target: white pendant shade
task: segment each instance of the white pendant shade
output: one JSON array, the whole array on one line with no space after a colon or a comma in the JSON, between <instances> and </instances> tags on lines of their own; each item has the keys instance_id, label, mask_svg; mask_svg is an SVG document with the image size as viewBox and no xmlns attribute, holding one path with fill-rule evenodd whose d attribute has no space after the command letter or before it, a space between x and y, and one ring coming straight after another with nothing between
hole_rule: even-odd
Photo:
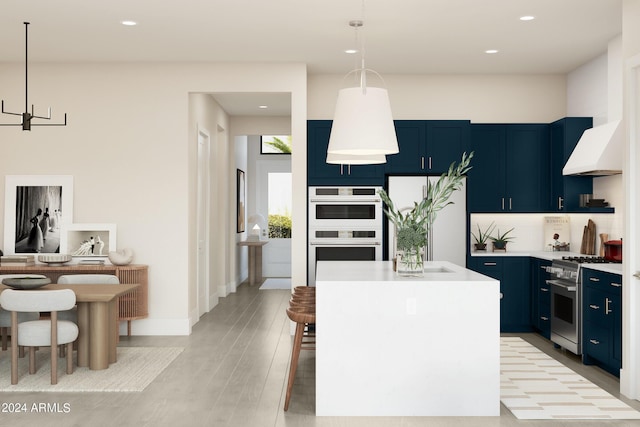
<instances>
[{"instance_id":1,"label":"white pendant shade","mask_svg":"<svg viewBox=\"0 0 640 427\"><path fill-rule=\"evenodd\" d=\"M326 163L331 164L357 165L374 164L381 164L386 163L386 156L382 154L370 155L359 155L337 154L328 152L327 154Z\"/></svg>"},{"instance_id":2,"label":"white pendant shade","mask_svg":"<svg viewBox=\"0 0 640 427\"><path fill-rule=\"evenodd\" d=\"M365 156L394 154L399 152L387 90L382 88L372 87L352 87L339 90L327 153L332 154Z\"/></svg>"}]
</instances>

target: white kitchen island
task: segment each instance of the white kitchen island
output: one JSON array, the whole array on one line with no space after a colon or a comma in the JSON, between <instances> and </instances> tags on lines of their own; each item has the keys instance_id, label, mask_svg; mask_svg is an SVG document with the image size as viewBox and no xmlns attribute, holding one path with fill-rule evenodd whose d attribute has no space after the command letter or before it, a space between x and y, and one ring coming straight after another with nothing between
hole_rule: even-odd
<instances>
[{"instance_id":1,"label":"white kitchen island","mask_svg":"<svg viewBox=\"0 0 640 427\"><path fill-rule=\"evenodd\" d=\"M427 262L424 277L398 277L392 270L392 263L384 261L319 261L317 265L316 286L316 416L499 416L500 408L500 293L498 281L447 262Z\"/></svg>"}]
</instances>

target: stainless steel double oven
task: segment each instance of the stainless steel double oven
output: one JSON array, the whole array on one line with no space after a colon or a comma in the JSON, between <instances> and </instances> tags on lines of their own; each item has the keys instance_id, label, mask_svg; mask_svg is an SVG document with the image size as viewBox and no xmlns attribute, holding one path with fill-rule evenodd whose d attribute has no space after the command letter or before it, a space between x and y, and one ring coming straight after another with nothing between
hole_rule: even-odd
<instances>
[{"instance_id":1,"label":"stainless steel double oven","mask_svg":"<svg viewBox=\"0 0 640 427\"><path fill-rule=\"evenodd\" d=\"M323 260L357 261L382 259L382 217L383 213L382 202L378 192L382 187L309 187L308 268L308 285L315 285L316 262Z\"/></svg>"}]
</instances>

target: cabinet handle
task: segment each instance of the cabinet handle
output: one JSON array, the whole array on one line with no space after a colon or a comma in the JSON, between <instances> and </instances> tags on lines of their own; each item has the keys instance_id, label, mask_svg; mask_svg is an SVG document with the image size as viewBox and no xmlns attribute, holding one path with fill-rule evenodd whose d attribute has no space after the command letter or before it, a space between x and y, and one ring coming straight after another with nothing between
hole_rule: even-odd
<instances>
[{"instance_id":1,"label":"cabinet handle","mask_svg":"<svg viewBox=\"0 0 640 427\"><path fill-rule=\"evenodd\" d=\"M340 174L341 176L344 175L344 166L342 163L340 166Z\"/></svg>"},{"instance_id":2,"label":"cabinet handle","mask_svg":"<svg viewBox=\"0 0 640 427\"><path fill-rule=\"evenodd\" d=\"M564 208L563 203L563 199L562 197L558 197L558 209L561 210Z\"/></svg>"},{"instance_id":3,"label":"cabinet handle","mask_svg":"<svg viewBox=\"0 0 640 427\"><path fill-rule=\"evenodd\" d=\"M500 299L503 299L503 294L504 293L500 292Z\"/></svg>"},{"instance_id":4,"label":"cabinet handle","mask_svg":"<svg viewBox=\"0 0 640 427\"><path fill-rule=\"evenodd\" d=\"M618 283L612 283L614 282L610 283L611 286L618 287L618 288L622 286L622 285Z\"/></svg>"},{"instance_id":5,"label":"cabinet handle","mask_svg":"<svg viewBox=\"0 0 640 427\"><path fill-rule=\"evenodd\" d=\"M539 289L543 292L549 292L549 288L541 288Z\"/></svg>"},{"instance_id":6,"label":"cabinet handle","mask_svg":"<svg viewBox=\"0 0 640 427\"><path fill-rule=\"evenodd\" d=\"M613 310L612 311L609 307L610 302L611 304L611 300L609 298L605 298L605 313L606 315L610 314Z\"/></svg>"},{"instance_id":7,"label":"cabinet handle","mask_svg":"<svg viewBox=\"0 0 640 427\"><path fill-rule=\"evenodd\" d=\"M433 157L429 156L428 161L428 169L431 170L432 168L432 158Z\"/></svg>"},{"instance_id":8,"label":"cabinet handle","mask_svg":"<svg viewBox=\"0 0 640 427\"><path fill-rule=\"evenodd\" d=\"M589 277L589 280L593 282L599 282L600 280L599 278L593 277Z\"/></svg>"},{"instance_id":9,"label":"cabinet handle","mask_svg":"<svg viewBox=\"0 0 640 427\"><path fill-rule=\"evenodd\" d=\"M600 307L597 305L592 304L588 306L591 307L589 308L596 310L598 310Z\"/></svg>"},{"instance_id":10,"label":"cabinet handle","mask_svg":"<svg viewBox=\"0 0 640 427\"><path fill-rule=\"evenodd\" d=\"M498 264L495 262L484 262L483 265L486 266L495 266Z\"/></svg>"},{"instance_id":11,"label":"cabinet handle","mask_svg":"<svg viewBox=\"0 0 640 427\"><path fill-rule=\"evenodd\" d=\"M504 196L501 200L501 209L504 210L505 208L505 201Z\"/></svg>"},{"instance_id":12,"label":"cabinet handle","mask_svg":"<svg viewBox=\"0 0 640 427\"><path fill-rule=\"evenodd\" d=\"M351 171L350 170L351 166L350 163L347 167L347 172L348 170L347 174L350 175Z\"/></svg>"},{"instance_id":13,"label":"cabinet handle","mask_svg":"<svg viewBox=\"0 0 640 427\"><path fill-rule=\"evenodd\" d=\"M547 317L543 316L539 317L542 319L540 320L547 321L550 319Z\"/></svg>"},{"instance_id":14,"label":"cabinet handle","mask_svg":"<svg viewBox=\"0 0 640 427\"><path fill-rule=\"evenodd\" d=\"M589 340L592 344L597 345L601 343L597 340L591 339Z\"/></svg>"},{"instance_id":15,"label":"cabinet handle","mask_svg":"<svg viewBox=\"0 0 640 427\"><path fill-rule=\"evenodd\" d=\"M424 170L425 168L425 159L423 155L421 158L421 169Z\"/></svg>"},{"instance_id":16,"label":"cabinet handle","mask_svg":"<svg viewBox=\"0 0 640 427\"><path fill-rule=\"evenodd\" d=\"M510 196L509 201L509 210L512 210L512 199Z\"/></svg>"}]
</instances>

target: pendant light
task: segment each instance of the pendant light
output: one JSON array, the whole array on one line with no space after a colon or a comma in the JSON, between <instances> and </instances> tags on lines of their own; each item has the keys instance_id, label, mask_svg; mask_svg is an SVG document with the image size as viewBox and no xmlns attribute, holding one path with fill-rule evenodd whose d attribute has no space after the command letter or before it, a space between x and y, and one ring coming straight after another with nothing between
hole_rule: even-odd
<instances>
[{"instance_id":1,"label":"pendant light","mask_svg":"<svg viewBox=\"0 0 640 427\"><path fill-rule=\"evenodd\" d=\"M386 162L386 157L383 162L381 156L398 153L398 145L387 90L383 88L367 86L367 73L373 73L379 77L378 73L365 67L364 41L361 48L361 67L350 72L346 75L354 74L358 77L359 85L355 87L344 88L339 91L336 106L327 153L327 163L336 163L334 155L342 156L342 160L350 160L352 164L374 164ZM363 26L363 21L359 20L350 21L349 25L357 30Z\"/></svg>"},{"instance_id":2,"label":"pendant light","mask_svg":"<svg viewBox=\"0 0 640 427\"><path fill-rule=\"evenodd\" d=\"M50 120L51 118L51 109L49 106L47 116L35 116L33 103L31 106L31 112L28 111L28 34L28 28L29 22L24 22L25 28L25 113L19 113L9 112L4 110L4 100L1 101L1 112L4 114L22 116L22 123L2 124L0 122L0 126L22 126L22 131L30 131L32 126L66 126L67 122L67 117L65 112L64 119L64 123L32 123L32 118Z\"/></svg>"}]
</instances>

